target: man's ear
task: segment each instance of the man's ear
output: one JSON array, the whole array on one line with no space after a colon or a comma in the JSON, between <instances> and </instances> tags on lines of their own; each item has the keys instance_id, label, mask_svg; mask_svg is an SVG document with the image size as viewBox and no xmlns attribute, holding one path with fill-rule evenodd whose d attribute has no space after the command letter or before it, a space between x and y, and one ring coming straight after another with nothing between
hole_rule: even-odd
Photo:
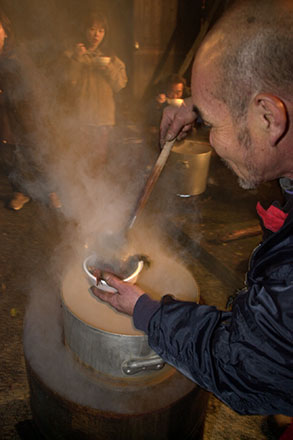
<instances>
[{"instance_id":1,"label":"man's ear","mask_svg":"<svg viewBox=\"0 0 293 440\"><path fill-rule=\"evenodd\" d=\"M255 96L250 106L250 113L252 112L254 117L257 121L258 128L264 131L268 134L270 143L272 146L276 146L286 133L288 126L288 117L285 104L281 99L276 96L269 94L264 93L260 93Z\"/></svg>"}]
</instances>

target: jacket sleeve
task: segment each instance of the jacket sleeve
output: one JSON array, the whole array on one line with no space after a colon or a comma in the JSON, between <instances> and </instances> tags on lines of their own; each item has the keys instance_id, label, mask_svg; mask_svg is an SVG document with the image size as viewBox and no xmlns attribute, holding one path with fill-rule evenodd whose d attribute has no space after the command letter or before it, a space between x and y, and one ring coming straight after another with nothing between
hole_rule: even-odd
<instances>
[{"instance_id":1,"label":"jacket sleeve","mask_svg":"<svg viewBox=\"0 0 293 440\"><path fill-rule=\"evenodd\" d=\"M127 78L126 70L125 65L118 57L114 56L113 56L109 65L107 74L112 88L115 93L117 93L122 89L126 87L128 79Z\"/></svg>"},{"instance_id":2,"label":"jacket sleeve","mask_svg":"<svg viewBox=\"0 0 293 440\"><path fill-rule=\"evenodd\" d=\"M292 327L293 322L292 305L293 286L290 285L281 289L279 285L276 291L273 285L268 290L262 286L254 286L248 291L241 292L235 302L232 312L223 312L214 307L173 300L170 296L164 297L159 306L150 310L147 328L149 344L163 359L199 385L211 392L237 412L244 414L269 414L280 413L293 415L293 360ZM134 322L137 326L139 309L143 310L145 324L148 305L139 304L135 311ZM141 297L141 303L145 300Z\"/></svg>"}]
</instances>

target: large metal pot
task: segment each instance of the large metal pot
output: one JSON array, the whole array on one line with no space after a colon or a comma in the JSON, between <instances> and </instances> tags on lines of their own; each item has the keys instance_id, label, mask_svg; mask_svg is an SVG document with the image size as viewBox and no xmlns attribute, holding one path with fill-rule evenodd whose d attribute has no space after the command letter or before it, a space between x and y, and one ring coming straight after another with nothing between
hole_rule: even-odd
<instances>
[{"instance_id":1,"label":"large metal pot","mask_svg":"<svg viewBox=\"0 0 293 440\"><path fill-rule=\"evenodd\" d=\"M133 327L132 318L116 311L107 304L102 302L88 292L88 281L80 264L72 265L64 277L61 292L61 296L63 312L64 338L67 345L82 363L100 373L117 378L126 378L134 375L139 377L152 374L158 374L159 370L168 368L149 346L147 335ZM190 275L189 284L190 295L187 299L196 301L199 297L197 284ZM154 279L162 268L155 266L150 278ZM178 277L174 271L173 277L177 279L172 282L172 273L169 278L171 286L178 284ZM150 293L150 284L146 280L142 287ZM166 286L167 291L161 293L168 293L169 286ZM178 286L178 291L185 291ZM185 277L187 272L181 272Z\"/></svg>"},{"instance_id":2,"label":"large metal pot","mask_svg":"<svg viewBox=\"0 0 293 440\"><path fill-rule=\"evenodd\" d=\"M83 364L92 368L100 373L120 378L134 375L142 375L149 371L157 371L163 368L164 362L149 347L146 335L133 327L131 318L118 312L89 293L88 288L88 282L83 271L78 267L72 266L64 278L61 295L63 313L65 342Z\"/></svg>"},{"instance_id":3,"label":"large metal pot","mask_svg":"<svg viewBox=\"0 0 293 440\"><path fill-rule=\"evenodd\" d=\"M154 353L149 346L146 335L134 335L120 334L109 332L90 326L86 323L78 318L63 301L64 331L65 341L71 349L85 365L89 366L101 373L119 378L135 375L141 375L148 371L158 371L164 367L164 363L161 358Z\"/></svg>"}]
</instances>

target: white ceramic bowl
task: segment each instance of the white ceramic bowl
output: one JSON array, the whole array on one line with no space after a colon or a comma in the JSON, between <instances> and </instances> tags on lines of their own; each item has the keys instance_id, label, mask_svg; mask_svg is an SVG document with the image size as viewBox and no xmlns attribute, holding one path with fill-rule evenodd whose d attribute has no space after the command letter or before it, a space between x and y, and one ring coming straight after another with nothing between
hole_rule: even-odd
<instances>
[{"instance_id":1,"label":"white ceramic bowl","mask_svg":"<svg viewBox=\"0 0 293 440\"><path fill-rule=\"evenodd\" d=\"M89 267L94 266L97 262L97 256L95 255L91 255L85 259L83 263L83 269L89 282L90 286L96 286L100 289L105 291L114 293L118 291L117 290L106 283L106 281L102 280L101 279L97 286L96 281L96 277L90 272ZM137 266L135 270L132 274L122 280L131 284L135 284L137 280L138 276L142 269L145 261L139 260Z\"/></svg>"},{"instance_id":2,"label":"white ceramic bowl","mask_svg":"<svg viewBox=\"0 0 293 440\"><path fill-rule=\"evenodd\" d=\"M111 57L103 56L97 58L97 61L100 66L106 66L110 63L111 59Z\"/></svg>"},{"instance_id":3,"label":"white ceramic bowl","mask_svg":"<svg viewBox=\"0 0 293 440\"><path fill-rule=\"evenodd\" d=\"M176 100L176 98L170 99L172 98L167 98L167 101L169 105L173 105L174 106L179 107L183 104L184 100L182 99L177 98Z\"/></svg>"}]
</instances>

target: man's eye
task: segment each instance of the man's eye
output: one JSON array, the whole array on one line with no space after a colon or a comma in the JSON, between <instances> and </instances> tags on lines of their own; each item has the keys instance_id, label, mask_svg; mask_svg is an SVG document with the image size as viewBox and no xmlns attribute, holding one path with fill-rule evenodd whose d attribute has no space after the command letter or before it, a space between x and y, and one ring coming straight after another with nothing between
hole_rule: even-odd
<instances>
[{"instance_id":1,"label":"man's eye","mask_svg":"<svg viewBox=\"0 0 293 440\"><path fill-rule=\"evenodd\" d=\"M211 128L211 125L202 119L201 116L198 116L195 122L196 127L200 128L202 127Z\"/></svg>"},{"instance_id":2,"label":"man's eye","mask_svg":"<svg viewBox=\"0 0 293 440\"><path fill-rule=\"evenodd\" d=\"M198 115L195 122L197 123L195 124L201 126L205 124L204 123L203 119L199 116Z\"/></svg>"}]
</instances>

